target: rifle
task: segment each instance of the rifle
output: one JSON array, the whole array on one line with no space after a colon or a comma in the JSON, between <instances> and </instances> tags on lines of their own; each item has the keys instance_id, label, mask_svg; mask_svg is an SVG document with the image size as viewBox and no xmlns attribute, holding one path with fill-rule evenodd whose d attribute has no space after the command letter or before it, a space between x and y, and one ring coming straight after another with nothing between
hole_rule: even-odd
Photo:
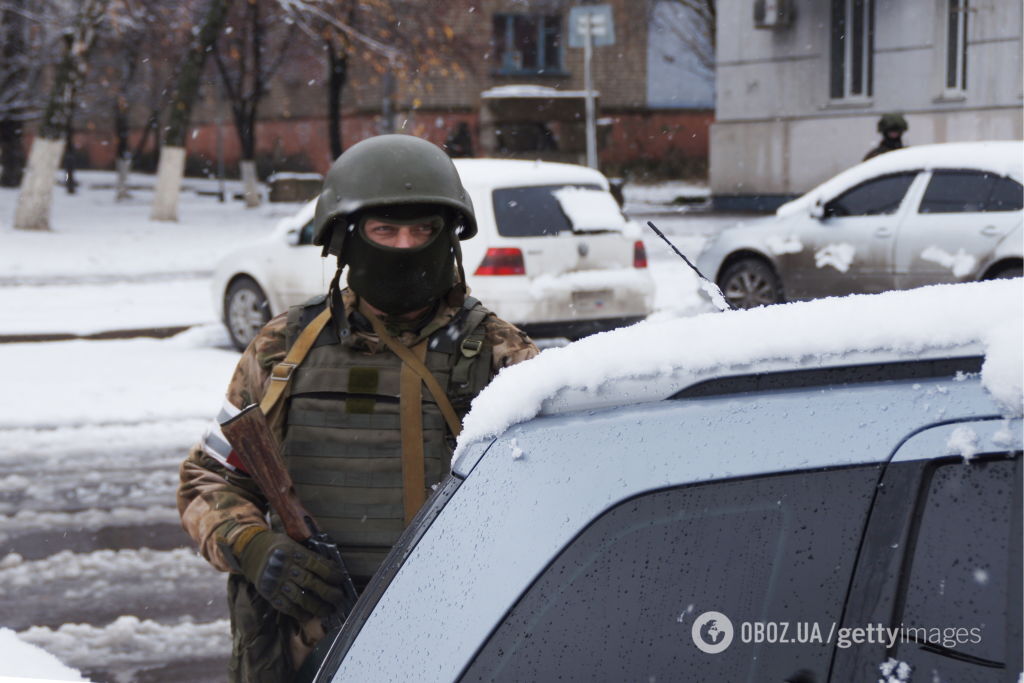
<instances>
[{"instance_id":1,"label":"rifle","mask_svg":"<svg viewBox=\"0 0 1024 683\"><path fill-rule=\"evenodd\" d=\"M336 544L325 532L320 531L312 516L304 507L295 493L293 482L281 458L277 444L258 404L252 404L221 424L222 432L240 459L245 469L257 484L272 508L279 516L289 537L337 564L344 576L342 586L345 600L335 613L324 619L325 632L341 626L354 607L358 594Z\"/></svg>"}]
</instances>

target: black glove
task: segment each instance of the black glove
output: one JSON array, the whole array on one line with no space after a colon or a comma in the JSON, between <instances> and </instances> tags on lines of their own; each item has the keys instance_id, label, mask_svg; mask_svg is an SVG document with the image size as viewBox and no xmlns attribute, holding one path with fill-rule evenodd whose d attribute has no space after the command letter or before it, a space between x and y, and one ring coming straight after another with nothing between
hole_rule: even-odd
<instances>
[{"instance_id":1,"label":"black glove","mask_svg":"<svg viewBox=\"0 0 1024 683\"><path fill-rule=\"evenodd\" d=\"M294 541L285 534L262 529L248 533L246 528L232 547L241 572L256 588L259 593L276 609L302 621L331 614L345 599L341 586L345 575L334 563Z\"/></svg>"}]
</instances>

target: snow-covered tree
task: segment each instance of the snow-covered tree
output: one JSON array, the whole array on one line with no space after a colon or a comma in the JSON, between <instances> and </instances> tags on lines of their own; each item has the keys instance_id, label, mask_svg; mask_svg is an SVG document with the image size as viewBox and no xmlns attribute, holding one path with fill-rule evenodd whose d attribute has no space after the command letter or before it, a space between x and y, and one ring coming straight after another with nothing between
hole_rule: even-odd
<instances>
[{"instance_id":1,"label":"snow-covered tree","mask_svg":"<svg viewBox=\"0 0 1024 683\"><path fill-rule=\"evenodd\" d=\"M65 145L65 134L70 124L75 98L87 74L89 53L94 44L98 26L105 17L110 0L80 0L61 36L62 56L55 70L53 82L30 153L26 172L21 184L14 223L15 229L30 230L48 230L54 175L60 164Z\"/></svg>"}]
</instances>

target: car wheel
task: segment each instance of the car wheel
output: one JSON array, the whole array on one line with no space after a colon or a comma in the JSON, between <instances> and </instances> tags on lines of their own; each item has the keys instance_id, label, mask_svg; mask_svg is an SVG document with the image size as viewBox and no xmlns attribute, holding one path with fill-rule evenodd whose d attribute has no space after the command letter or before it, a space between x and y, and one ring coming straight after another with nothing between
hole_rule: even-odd
<instances>
[{"instance_id":1,"label":"car wheel","mask_svg":"<svg viewBox=\"0 0 1024 683\"><path fill-rule=\"evenodd\" d=\"M770 266L765 261L754 258L744 258L730 265L719 279L719 284L726 298L733 307L746 309L783 302L781 282Z\"/></svg>"},{"instance_id":2,"label":"car wheel","mask_svg":"<svg viewBox=\"0 0 1024 683\"><path fill-rule=\"evenodd\" d=\"M256 282L246 276L235 280L228 289L224 301L224 309L226 325L233 344L240 351L244 350L252 339L270 318L269 306L265 294Z\"/></svg>"},{"instance_id":3,"label":"car wheel","mask_svg":"<svg viewBox=\"0 0 1024 683\"><path fill-rule=\"evenodd\" d=\"M985 279L1003 279L1016 278L1024 276L1024 266L1019 264L1017 265L1004 266L988 274Z\"/></svg>"}]
</instances>

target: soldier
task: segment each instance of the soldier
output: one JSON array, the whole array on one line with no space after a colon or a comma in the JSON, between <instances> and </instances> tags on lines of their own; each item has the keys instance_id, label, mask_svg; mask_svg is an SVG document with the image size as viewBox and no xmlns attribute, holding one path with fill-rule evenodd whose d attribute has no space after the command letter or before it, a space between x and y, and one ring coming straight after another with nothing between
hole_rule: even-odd
<instances>
[{"instance_id":1,"label":"soldier","mask_svg":"<svg viewBox=\"0 0 1024 683\"><path fill-rule=\"evenodd\" d=\"M864 161L884 153L903 147L902 136L908 129L908 125L902 114L896 113L883 114L877 124L877 130L883 136L879 144L865 155Z\"/></svg>"},{"instance_id":2,"label":"soldier","mask_svg":"<svg viewBox=\"0 0 1024 683\"><path fill-rule=\"evenodd\" d=\"M260 403L305 507L336 543L358 589L364 587L430 491L448 471L456 431L472 400L501 368L533 357L539 351L527 336L468 296L458 241L471 238L477 230L472 204L449 157L436 145L408 135L384 135L359 142L338 158L328 173L316 208L314 242L338 257L338 269L327 293L270 320L243 353L230 384L221 414L182 464L178 503L183 525L211 565L229 573L228 592L233 641L230 675L234 681L282 681L294 674L323 633L320 620L341 600L339 568L284 535L254 482L240 468L218 425L251 403ZM424 390L417 368L440 383L439 396ZM340 289L339 278L346 264L348 288Z\"/></svg>"}]
</instances>

